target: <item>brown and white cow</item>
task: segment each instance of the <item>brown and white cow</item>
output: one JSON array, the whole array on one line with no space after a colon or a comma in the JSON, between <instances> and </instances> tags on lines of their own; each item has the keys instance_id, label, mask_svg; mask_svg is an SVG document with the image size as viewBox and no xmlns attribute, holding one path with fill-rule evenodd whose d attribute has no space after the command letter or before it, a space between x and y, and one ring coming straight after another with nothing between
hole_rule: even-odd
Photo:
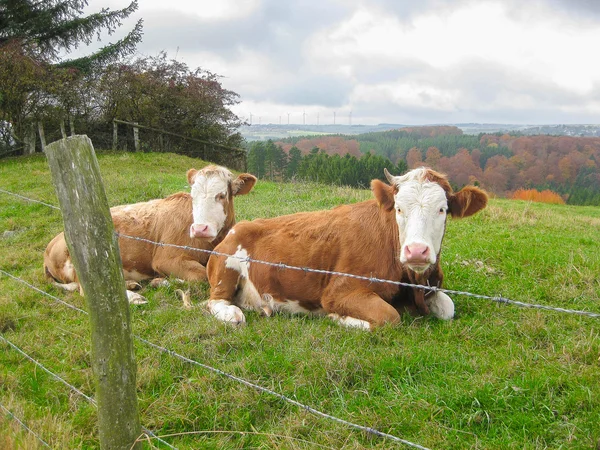
<instances>
[{"instance_id":1,"label":"brown and white cow","mask_svg":"<svg viewBox=\"0 0 600 450\"><path fill-rule=\"evenodd\" d=\"M191 194L180 192L166 198L110 208L116 231L124 235L138 237L152 241L210 250L220 243L235 223L233 197L249 193L257 180L252 174L242 174L235 178L229 170L223 167L211 165L199 170L191 169L186 173L191 189ZM153 278L170 276L189 281L206 280L206 266L210 253L170 247L164 247L120 236L119 244L125 280L129 283ZM55 280L57 285L68 290L76 290L80 288L65 240L64 233L60 233L48 245L44 254L44 271L48 278ZM136 297L133 292L127 291L130 301Z\"/></svg>"},{"instance_id":2,"label":"brown and white cow","mask_svg":"<svg viewBox=\"0 0 600 450\"><path fill-rule=\"evenodd\" d=\"M263 311L268 314L272 311L305 312L325 314L346 326L366 328L399 321L401 309L393 306L398 297L412 296L420 313L430 313L442 319L451 319L454 315L454 304L448 295L438 291L426 296L421 288L411 292L394 284L368 281L342 276L287 269L249 261L244 258L417 284L441 286L440 254L447 215L459 218L474 215L488 204L486 192L468 185L455 194L444 176L430 169L420 168L394 178L385 170L389 185L377 180L372 181L371 186L375 199L323 211L299 213L275 218L238 223L215 250L231 256L211 256L206 268L211 289L208 310L219 319L236 324L246 322L241 308Z\"/></svg>"}]
</instances>

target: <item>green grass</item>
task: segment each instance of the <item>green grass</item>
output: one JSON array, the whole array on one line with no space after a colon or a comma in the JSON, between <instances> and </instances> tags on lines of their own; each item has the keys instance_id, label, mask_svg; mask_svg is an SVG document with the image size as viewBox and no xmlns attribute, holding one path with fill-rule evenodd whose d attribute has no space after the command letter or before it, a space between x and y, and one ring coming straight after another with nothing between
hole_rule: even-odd
<instances>
[{"instance_id":1,"label":"green grass","mask_svg":"<svg viewBox=\"0 0 600 450\"><path fill-rule=\"evenodd\" d=\"M264 318L249 312L247 327L234 328L218 322L198 309L185 311L173 287L143 290L150 303L132 307L133 332L186 356L274 390L327 413L434 449L592 449L600 446L600 319L521 308L455 295L457 317L451 322L405 316L401 324L369 332L345 329L324 318L282 315ZM560 307L600 312L600 208L546 205L494 199L483 213L468 219L449 221L442 256L446 288ZM315 448L350 449L404 447L385 439L371 436L309 413L273 397L161 353L136 341L139 404L142 424L159 435L177 434L166 440L180 449ZM0 333L88 396L94 394L87 318L0 274ZM4 344L0 343L0 403L15 413L54 448L98 448L95 408ZM60 212L0 193L0 268L76 306L86 308L78 293L67 294L46 283L42 271L42 254L49 240L63 228ZM203 165L202 161L169 154L100 153L98 157L110 205L142 201L187 189L185 171ZM251 194L236 199L237 220L275 216L298 211L322 209L370 198L369 191L302 183L280 184L259 181ZM57 205L46 160L38 156L0 160L0 188ZM0 448L41 448L40 444L5 414L0 412ZM207 297L207 284L190 285L195 304Z\"/></svg>"}]
</instances>

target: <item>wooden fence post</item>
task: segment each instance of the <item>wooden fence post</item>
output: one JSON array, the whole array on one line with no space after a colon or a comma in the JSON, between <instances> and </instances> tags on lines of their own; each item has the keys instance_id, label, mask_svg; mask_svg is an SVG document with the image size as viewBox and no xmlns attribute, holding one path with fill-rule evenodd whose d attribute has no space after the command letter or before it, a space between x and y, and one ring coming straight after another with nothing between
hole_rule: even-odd
<instances>
[{"instance_id":1,"label":"wooden fence post","mask_svg":"<svg viewBox=\"0 0 600 450\"><path fill-rule=\"evenodd\" d=\"M113 119L113 139L112 148L113 150L117 150L118 140L118 124Z\"/></svg>"},{"instance_id":2,"label":"wooden fence post","mask_svg":"<svg viewBox=\"0 0 600 450\"><path fill-rule=\"evenodd\" d=\"M43 123L42 121L38 121L37 126L38 124L38 131L40 139L41 147L42 152L45 152L46 148L46 143L44 130Z\"/></svg>"},{"instance_id":3,"label":"wooden fence post","mask_svg":"<svg viewBox=\"0 0 600 450\"><path fill-rule=\"evenodd\" d=\"M24 155L34 154L36 145L36 138L35 125L33 122L29 124L28 128L24 137Z\"/></svg>"},{"instance_id":4,"label":"wooden fence post","mask_svg":"<svg viewBox=\"0 0 600 450\"><path fill-rule=\"evenodd\" d=\"M130 322L130 312L126 294L118 243L97 161L91 140L84 134L57 141L46 147L46 153L63 216L66 241L83 290L90 315L92 365L96 382L96 398L98 405L98 424L101 450L141 448L141 444L134 445L135 440L141 435L136 394L136 368Z\"/></svg>"},{"instance_id":5,"label":"wooden fence post","mask_svg":"<svg viewBox=\"0 0 600 450\"><path fill-rule=\"evenodd\" d=\"M133 122L135 123L134 128L133 126L134 144L134 151L137 152L140 150L139 135L139 128L136 126L135 125L137 125L137 122Z\"/></svg>"}]
</instances>

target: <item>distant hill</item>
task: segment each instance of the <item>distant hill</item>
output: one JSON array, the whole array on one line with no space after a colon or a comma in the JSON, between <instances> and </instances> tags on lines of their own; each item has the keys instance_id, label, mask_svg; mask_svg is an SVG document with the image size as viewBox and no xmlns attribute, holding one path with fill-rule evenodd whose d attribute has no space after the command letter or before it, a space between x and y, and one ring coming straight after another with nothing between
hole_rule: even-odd
<instances>
[{"instance_id":1,"label":"distant hill","mask_svg":"<svg viewBox=\"0 0 600 450\"><path fill-rule=\"evenodd\" d=\"M376 125L350 125L346 124L306 125L292 124L288 125L266 124L257 124L241 127L239 131L246 140L250 141L271 139L276 140L293 137L316 135L329 135L333 134L352 135L406 128L417 128L413 125L384 123ZM434 124L428 126L452 126L461 130L465 134L477 135L481 133L517 133L525 135L536 135L540 134L574 136L600 136L600 125L586 124L576 125L535 125L460 123L456 124Z\"/></svg>"},{"instance_id":2,"label":"distant hill","mask_svg":"<svg viewBox=\"0 0 600 450\"><path fill-rule=\"evenodd\" d=\"M312 170L319 170L319 180L325 180L323 173L335 180L339 169L336 165L324 169L327 164L340 164L340 160L314 159L313 154L318 153L337 158L347 155L357 160L346 160L344 164L357 165L363 155L369 154L389 160L391 167L414 167L425 165L447 174L456 188L474 183L482 186L491 193L501 197L510 196L518 189L551 190L560 194L570 204L600 205L600 137L527 135L522 132L466 134L458 126L426 126L422 127L401 127L388 130L349 135L296 136L272 141L283 154L280 158L281 164L285 165L285 158L295 146L299 151L296 158L313 158L313 168L305 169L299 161L298 166L303 169L302 175L310 177ZM557 129L569 131L565 126ZM586 130L591 133L591 126Z\"/></svg>"}]
</instances>

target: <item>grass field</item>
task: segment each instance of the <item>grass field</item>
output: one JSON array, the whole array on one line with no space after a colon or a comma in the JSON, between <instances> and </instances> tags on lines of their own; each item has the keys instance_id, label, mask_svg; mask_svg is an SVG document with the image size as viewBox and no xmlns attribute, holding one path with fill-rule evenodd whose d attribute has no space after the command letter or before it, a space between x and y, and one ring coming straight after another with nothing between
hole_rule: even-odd
<instances>
[{"instance_id":1,"label":"grass field","mask_svg":"<svg viewBox=\"0 0 600 450\"><path fill-rule=\"evenodd\" d=\"M268 319L248 312L246 327L234 328L218 322L198 309L185 311L175 293L177 286L142 290L150 304L131 307L134 333L188 357L273 390L326 413L434 449L600 449L600 319L498 304L485 300L455 295L456 319L447 323L431 318L405 317L400 325L368 332L343 328L324 318L279 315ZM495 199L480 215L461 220L449 220L442 254L446 288L571 309L600 312L600 208L548 205ZM179 449L320 449L405 448L402 444L354 430L209 371L174 358L136 341L139 407L142 424ZM94 395L87 316L65 307L6 276L0 275L0 334L89 396ZM98 448L95 407L0 341L0 402L56 449ZM63 228L59 211L0 193L0 268L80 308L86 308L79 294L67 294L46 283L42 270L42 254L49 240ZM203 165L202 161L166 154L102 153L98 155L110 205L132 203L187 190L185 170ZM276 216L297 211L322 209L370 198L371 192L305 183L279 184L260 181L250 195L236 199L237 220ZM57 205L45 157L37 156L0 160L0 189ZM0 448L42 448L41 443L0 410ZM207 297L207 284L190 285L195 304Z\"/></svg>"}]
</instances>

